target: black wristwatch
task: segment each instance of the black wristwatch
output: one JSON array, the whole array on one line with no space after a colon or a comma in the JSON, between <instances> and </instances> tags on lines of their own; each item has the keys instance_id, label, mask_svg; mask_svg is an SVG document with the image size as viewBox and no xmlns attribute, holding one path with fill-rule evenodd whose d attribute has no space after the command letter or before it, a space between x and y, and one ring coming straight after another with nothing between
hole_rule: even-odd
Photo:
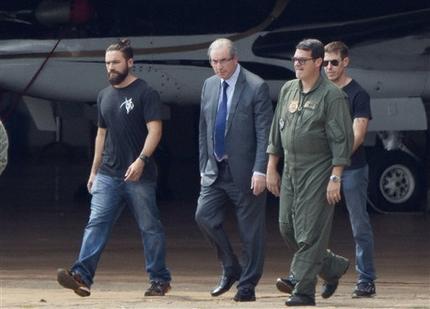
<instances>
[{"instance_id":1,"label":"black wristwatch","mask_svg":"<svg viewBox=\"0 0 430 309\"><path fill-rule=\"evenodd\" d=\"M149 163L150 159L151 158L143 154L140 154L139 159L141 159L145 164L145 165Z\"/></svg>"}]
</instances>

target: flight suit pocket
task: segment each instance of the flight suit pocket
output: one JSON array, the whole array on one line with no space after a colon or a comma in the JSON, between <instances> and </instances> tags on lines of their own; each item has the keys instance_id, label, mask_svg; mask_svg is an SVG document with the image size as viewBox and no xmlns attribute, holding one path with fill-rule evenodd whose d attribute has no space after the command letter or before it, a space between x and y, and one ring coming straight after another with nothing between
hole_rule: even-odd
<instances>
[{"instance_id":1,"label":"flight suit pocket","mask_svg":"<svg viewBox=\"0 0 430 309\"><path fill-rule=\"evenodd\" d=\"M315 110L311 108L305 107L304 106L302 113L303 111L302 122L305 122L312 118L315 114Z\"/></svg>"},{"instance_id":2,"label":"flight suit pocket","mask_svg":"<svg viewBox=\"0 0 430 309\"><path fill-rule=\"evenodd\" d=\"M303 104L302 113L303 113L301 121L302 125L316 118L318 109L318 102L312 101L305 101Z\"/></svg>"}]
</instances>

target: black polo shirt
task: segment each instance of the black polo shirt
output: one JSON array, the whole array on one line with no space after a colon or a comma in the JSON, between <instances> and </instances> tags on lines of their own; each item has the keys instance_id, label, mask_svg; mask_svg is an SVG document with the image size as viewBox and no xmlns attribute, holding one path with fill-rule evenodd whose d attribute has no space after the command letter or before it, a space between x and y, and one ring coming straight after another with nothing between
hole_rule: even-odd
<instances>
[{"instance_id":1,"label":"black polo shirt","mask_svg":"<svg viewBox=\"0 0 430 309\"><path fill-rule=\"evenodd\" d=\"M371 113L370 102L370 98L367 92L353 79L349 84L343 87L342 89L348 96L348 100L350 108L352 120L356 118L368 118L370 121L372 118ZM355 169L363 167L367 164L366 156L364 146L361 144L351 157L351 165L346 169Z\"/></svg>"}]
</instances>

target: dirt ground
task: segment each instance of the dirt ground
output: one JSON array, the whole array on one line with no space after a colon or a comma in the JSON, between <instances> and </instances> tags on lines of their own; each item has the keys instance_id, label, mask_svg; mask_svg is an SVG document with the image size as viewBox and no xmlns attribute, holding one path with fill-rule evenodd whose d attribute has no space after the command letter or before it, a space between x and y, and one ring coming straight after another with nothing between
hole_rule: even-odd
<instances>
[{"instance_id":1,"label":"dirt ground","mask_svg":"<svg viewBox=\"0 0 430 309\"><path fill-rule=\"evenodd\" d=\"M164 297L144 297L143 293L148 285L144 265L142 248L136 226L127 210L115 227L109 243L102 256L90 297L82 298L60 287L56 281L56 268L70 266L77 254L88 213L85 205L65 207L22 208L0 207L0 308L242 308L283 308L287 297L276 290L274 283L277 277L287 272L292 254L284 245L278 233L276 221L276 205L269 205L267 213L268 232L266 261L264 274L256 290L258 301L250 303L236 303L232 300L236 288L216 298L210 296L209 292L217 282L220 271L214 252L202 237L193 220L194 202L189 202L161 203L162 219L166 229L168 252L168 264L173 276L171 292ZM335 295L327 300L317 295L317 306L324 308L430 308L430 217L421 214L383 215L372 214L372 223L374 227L376 248L377 286L377 296L371 299L351 299L351 293L356 276L352 266L344 276ZM347 217L344 208L339 208L336 213L331 244L332 250L353 260L353 245ZM225 226L232 236L234 246L239 253L240 245L235 228L234 220L230 219Z\"/></svg>"}]
</instances>

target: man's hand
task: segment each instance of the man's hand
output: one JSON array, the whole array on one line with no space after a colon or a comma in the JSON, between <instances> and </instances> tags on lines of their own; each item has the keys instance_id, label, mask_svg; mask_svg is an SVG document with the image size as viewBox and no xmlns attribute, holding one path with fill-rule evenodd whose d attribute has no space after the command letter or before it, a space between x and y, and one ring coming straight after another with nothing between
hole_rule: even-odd
<instances>
[{"instance_id":1,"label":"man's hand","mask_svg":"<svg viewBox=\"0 0 430 309\"><path fill-rule=\"evenodd\" d=\"M271 193L277 197L279 197L280 193L280 182L281 184L279 172L275 169L269 169L267 170L266 179L266 184L268 189Z\"/></svg>"},{"instance_id":2,"label":"man's hand","mask_svg":"<svg viewBox=\"0 0 430 309\"><path fill-rule=\"evenodd\" d=\"M91 173L88 180L87 185L87 189L90 194L91 194L92 188L96 175L96 173Z\"/></svg>"},{"instance_id":3,"label":"man's hand","mask_svg":"<svg viewBox=\"0 0 430 309\"><path fill-rule=\"evenodd\" d=\"M251 185L251 190L253 190L253 194L256 196L257 196L263 192L266 188L266 177L262 175L255 174L252 176Z\"/></svg>"},{"instance_id":4,"label":"man's hand","mask_svg":"<svg viewBox=\"0 0 430 309\"><path fill-rule=\"evenodd\" d=\"M334 205L340 201L341 199L341 194L340 192L341 184L342 183L338 182L329 181L327 188L327 200L330 205Z\"/></svg>"},{"instance_id":5,"label":"man's hand","mask_svg":"<svg viewBox=\"0 0 430 309\"><path fill-rule=\"evenodd\" d=\"M143 172L145 163L144 162L144 161L138 158L130 165L125 174L124 182L125 181L138 181L140 178Z\"/></svg>"}]
</instances>

